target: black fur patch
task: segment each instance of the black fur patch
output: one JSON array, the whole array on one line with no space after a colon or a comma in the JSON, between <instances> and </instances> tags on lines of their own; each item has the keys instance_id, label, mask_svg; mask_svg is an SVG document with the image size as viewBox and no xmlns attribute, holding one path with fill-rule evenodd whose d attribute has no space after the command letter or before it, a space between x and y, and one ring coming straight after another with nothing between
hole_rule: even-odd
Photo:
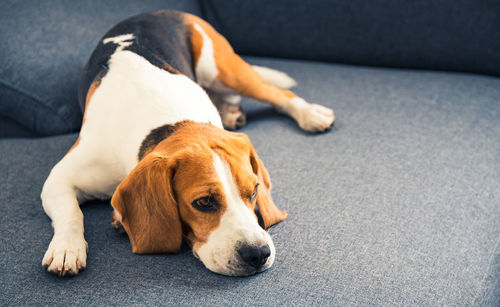
<instances>
[{"instance_id":1,"label":"black fur patch","mask_svg":"<svg viewBox=\"0 0 500 307\"><path fill-rule=\"evenodd\" d=\"M163 10L139 15L126 19L115 26L102 37L84 69L79 84L78 95L80 106L84 111L86 95L91 84L100 73L102 78L108 70L108 62L112 54L116 51L117 45L113 43L104 44L103 39L125 34L133 34L135 38L129 42L133 43L124 49L135 53L143 57L152 64L160 68L172 73L185 75L195 81L195 76L191 51L190 34L181 12L167 10Z\"/></svg>"},{"instance_id":2,"label":"black fur patch","mask_svg":"<svg viewBox=\"0 0 500 307\"><path fill-rule=\"evenodd\" d=\"M154 129L149 133L143 141L140 147L138 157L139 161L143 159L147 152L153 148L158 144L176 131L179 125L173 124L175 125L167 124Z\"/></svg>"}]
</instances>

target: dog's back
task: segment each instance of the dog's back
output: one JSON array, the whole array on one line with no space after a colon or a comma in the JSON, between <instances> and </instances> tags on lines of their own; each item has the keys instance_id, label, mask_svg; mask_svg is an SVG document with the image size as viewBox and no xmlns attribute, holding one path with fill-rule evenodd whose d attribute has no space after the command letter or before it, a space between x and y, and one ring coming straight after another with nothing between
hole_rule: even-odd
<instances>
[{"instance_id":1,"label":"dog's back","mask_svg":"<svg viewBox=\"0 0 500 307\"><path fill-rule=\"evenodd\" d=\"M152 64L173 73L180 73L196 81L194 72L188 23L186 16L193 16L186 13L169 10L150 12L131 17L121 22L108 31L99 42L82 72L78 90L78 98L80 106L84 110L87 93L93 82L99 80L106 74L110 57L118 49L131 51L143 57Z\"/></svg>"}]
</instances>

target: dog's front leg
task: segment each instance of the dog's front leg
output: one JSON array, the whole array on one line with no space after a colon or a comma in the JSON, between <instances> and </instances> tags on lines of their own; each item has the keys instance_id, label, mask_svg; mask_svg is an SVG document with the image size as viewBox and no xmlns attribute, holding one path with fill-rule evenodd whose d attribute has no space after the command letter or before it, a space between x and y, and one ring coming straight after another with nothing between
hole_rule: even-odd
<instances>
[{"instance_id":1,"label":"dog's front leg","mask_svg":"<svg viewBox=\"0 0 500 307\"><path fill-rule=\"evenodd\" d=\"M75 186L73 178L78 175L78 162L70 152L53 168L44 185L41 196L43 207L46 213L51 219L54 230L54 234L42 261L42 265L46 267L49 272L62 276L68 276L75 275L85 268L88 246L84 238L84 233L83 214L79 207L77 196L77 189Z\"/></svg>"}]
</instances>

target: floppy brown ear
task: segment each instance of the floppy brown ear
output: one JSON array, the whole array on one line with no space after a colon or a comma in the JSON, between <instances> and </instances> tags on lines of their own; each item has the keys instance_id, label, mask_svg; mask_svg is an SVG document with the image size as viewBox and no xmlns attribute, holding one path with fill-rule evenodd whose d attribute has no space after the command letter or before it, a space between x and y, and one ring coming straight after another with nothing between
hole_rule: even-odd
<instances>
[{"instance_id":1,"label":"floppy brown ear","mask_svg":"<svg viewBox=\"0 0 500 307\"><path fill-rule=\"evenodd\" d=\"M132 253L148 253L179 252L182 240L182 228L177 205L173 195L171 181L173 174L173 166L170 166L166 157L157 153L151 153L142 160L119 185L112 198L111 203L121 219L121 223L128 235L132 246Z\"/></svg>"},{"instance_id":2,"label":"floppy brown ear","mask_svg":"<svg viewBox=\"0 0 500 307\"><path fill-rule=\"evenodd\" d=\"M286 212L281 210L277 207L272 199L270 192L271 184L268 173L264 165L261 160L258 156L253 148L251 150L251 161L252 167L254 171L258 176L259 184L257 196L257 205L259 212L262 217L263 223L263 227L267 229L269 227L284 220L287 216Z\"/></svg>"}]
</instances>

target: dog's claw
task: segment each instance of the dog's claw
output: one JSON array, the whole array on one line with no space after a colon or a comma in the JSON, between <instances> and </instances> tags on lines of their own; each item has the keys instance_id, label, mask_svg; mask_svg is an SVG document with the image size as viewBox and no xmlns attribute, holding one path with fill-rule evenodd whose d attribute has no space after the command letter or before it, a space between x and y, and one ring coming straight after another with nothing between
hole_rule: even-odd
<instances>
[{"instance_id":1,"label":"dog's claw","mask_svg":"<svg viewBox=\"0 0 500 307\"><path fill-rule=\"evenodd\" d=\"M57 275L61 277L66 276L74 276L85 267L86 257L88 246L83 237L71 236L72 237L64 236L55 236L52 240L42 261L42 266L46 268L48 272Z\"/></svg>"}]
</instances>

